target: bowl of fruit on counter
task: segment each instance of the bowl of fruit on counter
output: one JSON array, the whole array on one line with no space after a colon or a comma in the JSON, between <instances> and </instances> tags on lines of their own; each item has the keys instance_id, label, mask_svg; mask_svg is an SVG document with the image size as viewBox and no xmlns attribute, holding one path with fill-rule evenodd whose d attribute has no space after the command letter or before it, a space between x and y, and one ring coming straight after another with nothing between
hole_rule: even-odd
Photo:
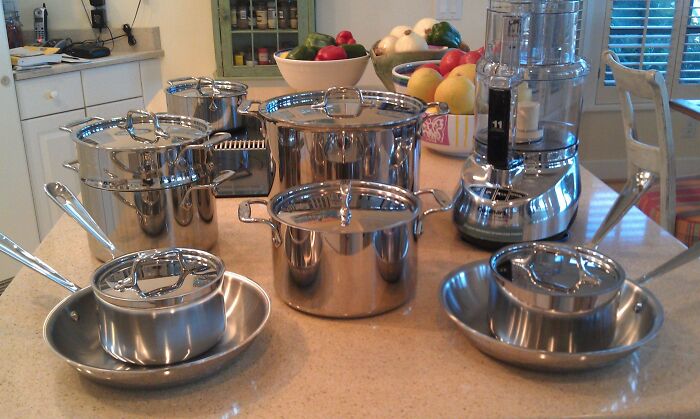
<instances>
[{"instance_id":1,"label":"bowl of fruit on counter","mask_svg":"<svg viewBox=\"0 0 700 419\"><path fill-rule=\"evenodd\" d=\"M369 55L364 46L356 42L350 31L341 31L335 36L318 33L310 33L302 44L292 49L278 51L273 55L282 76L287 83L297 91L324 90L334 86L341 87L347 87L354 86L360 80L369 60Z\"/></svg>"},{"instance_id":2,"label":"bowl of fruit on counter","mask_svg":"<svg viewBox=\"0 0 700 419\"><path fill-rule=\"evenodd\" d=\"M427 102L446 102L449 106L450 114L426 119L422 127L422 146L447 155L467 156L473 149L475 122L474 116L475 96L476 64L483 54L482 50L467 52L452 48L439 60L430 60L399 64L392 71L392 80L395 91L417 97Z\"/></svg>"},{"instance_id":3,"label":"bowl of fruit on counter","mask_svg":"<svg viewBox=\"0 0 700 419\"><path fill-rule=\"evenodd\" d=\"M450 22L440 22L430 17L419 20L413 27L402 25L394 27L385 37L375 43L370 51L370 54L376 74L388 90L394 91L395 87L392 78L392 69L399 64L430 60L439 60L447 53L450 48L468 51L469 47L464 43L458 30Z\"/></svg>"}]
</instances>

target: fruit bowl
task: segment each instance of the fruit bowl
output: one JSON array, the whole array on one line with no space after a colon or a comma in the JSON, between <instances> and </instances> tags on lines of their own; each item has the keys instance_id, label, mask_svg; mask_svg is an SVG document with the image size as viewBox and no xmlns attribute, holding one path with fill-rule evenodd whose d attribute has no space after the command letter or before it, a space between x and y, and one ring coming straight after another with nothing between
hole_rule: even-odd
<instances>
[{"instance_id":1,"label":"fruit bowl","mask_svg":"<svg viewBox=\"0 0 700 419\"><path fill-rule=\"evenodd\" d=\"M424 64L439 64L441 60L423 60L425 61L408 62L395 66L392 70L392 82L395 92L405 94L407 90L408 81L412 73L419 67Z\"/></svg>"},{"instance_id":2,"label":"fruit bowl","mask_svg":"<svg viewBox=\"0 0 700 419\"><path fill-rule=\"evenodd\" d=\"M386 54L377 56L374 51L378 44L379 40L370 50L370 54L376 74L388 90L393 92L395 88L392 78L392 72L393 68L400 64L429 60L440 60L444 54L448 51L448 47L430 46L430 50Z\"/></svg>"},{"instance_id":3,"label":"fruit bowl","mask_svg":"<svg viewBox=\"0 0 700 419\"><path fill-rule=\"evenodd\" d=\"M284 80L294 89L298 91L325 90L331 87L351 87L357 84L363 74L369 60L369 54L361 57L327 61L310 61L281 58L279 55L290 50L280 50L274 54L274 58Z\"/></svg>"},{"instance_id":4,"label":"fruit bowl","mask_svg":"<svg viewBox=\"0 0 700 419\"><path fill-rule=\"evenodd\" d=\"M437 152L453 156L464 157L468 155L473 149L474 141L475 119L474 115L459 115L449 114L447 115L437 116L430 118L426 118L422 126L422 133L421 140L422 146Z\"/></svg>"}]
</instances>

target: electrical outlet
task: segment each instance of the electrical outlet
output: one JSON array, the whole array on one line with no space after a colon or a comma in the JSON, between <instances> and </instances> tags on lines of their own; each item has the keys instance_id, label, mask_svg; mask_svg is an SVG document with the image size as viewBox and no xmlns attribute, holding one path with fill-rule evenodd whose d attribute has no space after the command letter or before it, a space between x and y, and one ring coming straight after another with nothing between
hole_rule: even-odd
<instances>
[{"instance_id":1,"label":"electrical outlet","mask_svg":"<svg viewBox=\"0 0 700 419\"><path fill-rule=\"evenodd\" d=\"M689 118L685 118L687 119L687 121L683 128L681 132L681 137L683 138L692 139L696 138L697 134L697 121L693 119Z\"/></svg>"},{"instance_id":2,"label":"electrical outlet","mask_svg":"<svg viewBox=\"0 0 700 419\"><path fill-rule=\"evenodd\" d=\"M435 0L435 15L436 19L441 20L459 20L462 18L463 8L463 0Z\"/></svg>"}]
</instances>

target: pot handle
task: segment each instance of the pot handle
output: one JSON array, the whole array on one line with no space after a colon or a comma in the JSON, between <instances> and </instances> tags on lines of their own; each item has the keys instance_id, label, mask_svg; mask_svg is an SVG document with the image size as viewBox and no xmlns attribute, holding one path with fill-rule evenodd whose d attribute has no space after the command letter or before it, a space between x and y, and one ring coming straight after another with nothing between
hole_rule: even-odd
<instances>
[{"instance_id":1,"label":"pot handle","mask_svg":"<svg viewBox=\"0 0 700 419\"><path fill-rule=\"evenodd\" d=\"M60 274L40 259L34 256L25 250L20 246L2 233L0 233L0 251L33 270L55 282L73 293L81 290L78 286Z\"/></svg>"},{"instance_id":2,"label":"pot handle","mask_svg":"<svg viewBox=\"0 0 700 419\"><path fill-rule=\"evenodd\" d=\"M193 144L185 146L179 153L176 159L177 164L181 166L187 166L187 162L184 158L184 156L188 151L199 150L205 150L213 147L218 144L231 139L231 134L224 132L214 133L210 138L203 142L198 144Z\"/></svg>"},{"instance_id":3,"label":"pot handle","mask_svg":"<svg viewBox=\"0 0 700 419\"><path fill-rule=\"evenodd\" d=\"M104 121L104 118L98 117L94 116L96 117L91 117L72 122L66 125L59 127L60 130L70 133L73 133L72 128L82 125L88 124L89 123L93 121Z\"/></svg>"},{"instance_id":4,"label":"pot handle","mask_svg":"<svg viewBox=\"0 0 700 419\"><path fill-rule=\"evenodd\" d=\"M656 268L649 272L634 280L637 284L642 285L661 275L669 272L681 266L698 259L700 256L700 242L697 242L692 246Z\"/></svg>"},{"instance_id":5,"label":"pot handle","mask_svg":"<svg viewBox=\"0 0 700 419\"><path fill-rule=\"evenodd\" d=\"M418 190L414 195L419 196L425 194L431 194L439 206L437 207L430 208L424 211L419 215L414 232L418 237L423 233L423 220L428 216L435 213L448 211L453 208L454 202L445 192L439 189L431 189Z\"/></svg>"},{"instance_id":6,"label":"pot handle","mask_svg":"<svg viewBox=\"0 0 700 419\"><path fill-rule=\"evenodd\" d=\"M259 112L259 108L262 102L257 100L245 99L247 100L242 101L238 110L238 114L250 116L256 118L260 123L260 131L263 137L263 138L267 138L266 128L266 124L265 119L261 116ZM251 109L252 104L257 104L258 106L255 110Z\"/></svg>"},{"instance_id":7,"label":"pot handle","mask_svg":"<svg viewBox=\"0 0 700 419\"><path fill-rule=\"evenodd\" d=\"M272 240L275 247L279 247L282 242L279 230L271 220L263 218L256 218L251 216L251 205L254 204L267 205L268 201L264 199L250 199L244 201L239 204L238 215L239 220L244 223L260 223L268 225L272 230Z\"/></svg>"},{"instance_id":8,"label":"pot handle","mask_svg":"<svg viewBox=\"0 0 700 419\"><path fill-rule=\"evenodd\" d=\"M170 80L167 81L168 85L171 86L187 81L198 81L198 78L191 76L186 76L188 77L183 77Z\"/></svg>"},{"instance_id":9,"label":"pot handle","mask_svg":"<svg viewBox=\"0 0 700 419\"><path fill-rule=\"evenodd\" d=\"M157 297L175 290L182 286L187 276L191 274L196 275L202 275L208 273L208 268L201 269L189 268L185 262L184 257L180 248L172 248L163 250L157 249L140 252L132 264L130 269L129 276L117 282L113 288L118 291L124 291L128 289L132 289L138 293L140 297L144 298ZM171 255L175 255L180 267L180 272L178 279L175 283L148 291L143 291L139 285L139 277L142 270L141 266L145 261L162 259Z\"/></svg>"},{"instance_id":10,"label":"pot handle","mask_svg":"<svg viewBox=\"0 0 700 419\"><path fill-rule=\"evenodd\" d=\"M118 250L101 228L74 194L65 186L59 182L52 182L44 185L44 189L51 200L55 203L67 214L72 218L110 252L113 259L116 255Z\"/></svg>"},{"instance_id":11,"label":"pot handle","mask_svg":"<svg viewBox=\"0 0 700 419\"><path fill-rule=\"evenodd\" d=\"M245 176L245 172L241 173L240 171L226 170L222 170L210 183L203 185L195 185L189 188L186 192L181 205L187 207L191 206L191 201L190 196L192 191L199 190L203 190L210 189L214 190L224 182L228 180L237 175L241 174Z\"/></svg>"},{"instance_id":12,"label":"pot handle","mask_svg":"<svg viewBox=\"0 0 700 419\"><path fill-rule=\"evenodd\" d=\"M648 171L640 169L627 181L623 189L615 202L591 240L586 246L591 248L596 249L602 240L622 219L627 213L639 200L644 193L652 186L656 179L656 175Z\"/></svg>"},{"instance_id":13,"label":"pot handle","mask_svg":"<svg viewBox=\"0 0 700 419\"><path fill-rule=\"evenodd\" d=\"M124 129L126 129L132 139L141 143L154 144L158 142L160 138L169 138L169 134L160 127L160 125L157 114L155 113L144 110L129 110L127 113ZM156 137L152 140L138 136L133 126L134 122L134 115L144 116L150 118L153 124Z\"/></svg>"},{"instance_id":14,"label":"pot handle","mask_svg":"<svg viewBox=\"0 0 700 419\"><path fill-rule=\"evenodd\" d=\"M360 89L353 87L330 87L324 92L323 101L318 103L313 104L309 107L313 109L322 110L328 117L335 118L339 118L356 117L362 113L364 101L364 97L362 92ZM334 113L330 111L334 108L329 107L328 99L331 95L337 93L344 94L348 92L352 92L356 94L359 100L359 105L355 111L348 113Z\"/></svg>"},{"instance_id":15,"label":"pot handle","mask_svg":"<svg viewBox=\"0 0 700 419\"><path fill-rule=\"evenodd\" d=\"M68 161L63 163L62 165L63 167L71 170L77 173L79 173L79 171L80 165L78 160L71 160L73 161Z\"/></svg>"}]
</instances>

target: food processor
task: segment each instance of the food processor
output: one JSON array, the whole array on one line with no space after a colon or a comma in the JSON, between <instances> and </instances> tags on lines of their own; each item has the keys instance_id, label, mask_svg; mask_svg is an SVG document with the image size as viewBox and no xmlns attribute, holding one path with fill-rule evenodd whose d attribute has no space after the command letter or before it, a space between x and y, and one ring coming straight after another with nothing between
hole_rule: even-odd
<instances>
[{"instance_id":1,"label":"food processor","mask_svg":"<svg viewBox=\"0 0 700 419\"><path fill-rule=\"evenodd\" d=\"M463 239L482 247L493 248L506 244L525 241L563 238L576 214L581 187L578 157L578 132L584 80L589 71L588 62L576 54L576 24L581 6L581 0L490 0L488 9L485 54L477 65L475 114L476 124L474 150L466 159L456 193L453 219Z\"/></svg>"}]
</instances>

